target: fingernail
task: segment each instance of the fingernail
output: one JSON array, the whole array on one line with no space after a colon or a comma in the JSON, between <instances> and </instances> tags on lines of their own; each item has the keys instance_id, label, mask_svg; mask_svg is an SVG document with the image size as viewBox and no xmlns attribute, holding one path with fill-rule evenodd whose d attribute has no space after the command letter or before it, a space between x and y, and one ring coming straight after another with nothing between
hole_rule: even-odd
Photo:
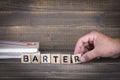
<instances>
[{"instance_id":1,"label":"fingernail","mask_svg":"<svg viewBox=\"0 0 120 80\"><path fill-rule=\"evenodd\" d=\"M81 60L81 62L86 62L86 61L85 57L82 57Z\"/></svg>"}]
</instances>

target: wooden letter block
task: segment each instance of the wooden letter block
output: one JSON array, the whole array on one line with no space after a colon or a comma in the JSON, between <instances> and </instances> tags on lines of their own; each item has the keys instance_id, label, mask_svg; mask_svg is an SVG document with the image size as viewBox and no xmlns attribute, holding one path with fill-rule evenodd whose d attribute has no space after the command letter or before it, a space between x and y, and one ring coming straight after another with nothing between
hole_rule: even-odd
<instances>
[{"instance_id":1,"label":"wooden letter block","mask_svg":"<svg viewBox=\"0 0 120 80\"><path fill-rule=\"evenodd\" d=\"M60 54L51 54L51 63L54 64L60 64Z\"/></svg>"},{"instance_id":2,"label":"wooden letter block","mask_svg":"<svg viewBox=\"0 0 120 80\"><path fill-rule=\"evenodd\" d=\"M34 63L40 63L40 54L31 54L31 62Z\"/></svg>"},{"instance_id":3,"label":"wooden letter block","mask_svg":"<svg viewBox=\"0 0 120 80\"><path fill-rule=\"evenodd\" d=\"M50 63L50 54L41 54L41 63Z\"/></svg>"},{"instance_id":4,"label":"wooden letter block","mask_svg":"<svg viewBox=\"0 0 120 80\"><path fill-rule=\"evenodd\" d=\"M70 64L71 62L71 58L70 54L61 54L61 64Z\"/></svg>"},{"instance_id":5,"label":"wooden letter block","mask_svg":"<svg viewBox=\"0 0 120 80\"><path fill-rule=\"evenodd\" d=\"M30 58L30 54L22 54L21 57L21 62L24 63L30 63L31 62Z\"/></svg>"},{"instance_id":6,"label":"wooden letter block","mask_svg":"<svg viewBox=\"0 0 120 80\"><path fill-rule=\"evenodd\" d=\"M74 54L76 55L72 55L72 62L75 63L81 63L80 58L81 58L80 54Z\"/></svg>"}]
</instances>

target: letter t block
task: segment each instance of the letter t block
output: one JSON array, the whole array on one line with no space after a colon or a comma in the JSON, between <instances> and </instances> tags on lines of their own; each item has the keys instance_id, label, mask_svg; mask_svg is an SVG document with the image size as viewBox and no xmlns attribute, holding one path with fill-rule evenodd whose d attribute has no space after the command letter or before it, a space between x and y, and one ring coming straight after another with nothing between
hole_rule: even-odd
<instances>
[{"instance_id":1,"label":"letter t block","mask_svg":"<svg viewBox=\"0 0 120 80\"><path fill-rule=\"evenodd\" d=\"M51 63L54 64L60 64L60 54L51 54Z\"/></svg>"}]
</instances>

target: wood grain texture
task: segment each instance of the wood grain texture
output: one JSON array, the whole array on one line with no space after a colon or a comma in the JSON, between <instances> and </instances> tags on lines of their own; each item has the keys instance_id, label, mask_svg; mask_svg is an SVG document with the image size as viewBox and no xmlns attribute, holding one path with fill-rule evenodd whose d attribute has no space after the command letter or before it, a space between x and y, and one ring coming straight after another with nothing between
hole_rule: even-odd
<instances>
[{"instance_id":1,"label":"wood grain texture","mask_svg":"<svg viewBox=\"0 0 120 80\"><path fill-rule=\"evenodd\" d=\"M0 40L10 40L29 41L39 41L40 43L40 49L44 49L63 50L73 50L76 43L79 38L84 35L94 30L99 31L109 36L114 37L120 37L120 21L119 0L113 1L115 0L105 0L107 1L101 0L35 0L37 1L29 0L5 0L0 0Z\"/></svg>"},{"instance_id":2,"label":"wood grain texture","mask_svg":"<svg viewBox=\"0 0 120 80\"><path fill-rule=\"evenodd\" d=\"M94 30L99 31L102 33L103 33L109 36L117 38L120 37L120 28L106 28L94 26L57 26L53 25L55 26L33 26L35 27L29 26L10 26L0 27L0 37L1 35L0 39L3 40L11 40L28 41L39 41L40 43L40 50L43 49L51 49L55 50L56 49L73 50L78 39L84 35Z\"/></svg>"},{"instance_id":3,"label":"wood grain texture","mask_svg":"<svg viewBox=\"0 0 120 80\"><path fill-rule=\"evenodd\" d=\"M21 60L19 59L0 59L0 80L16 80L16 79L20 80L24 80L28 79L32 80L36 79L49 80L81 80L99 80L97 79L104 80L108 79L111 80L119 80L120 78L120 67L120 58L114 59L106 58L102 58L100 59L96 59L91 61L87 63L75 64L32 64L34 63L27 64L21 63ZM72 54L71 51L61 51L57 52L53 51L42 51L44 52L40 52L45 54L50 53L55 54L53 53L60 54Z\"/></svg>"},{"instance_id":4,"label":"wood grain texture","mask_svg":"<svg viewBox=\"0 0 120 80\"><path fill-rule=\"evenodd\" d=\"M45 26L49 25L53 25L60 26L58 25L69 26L80 26L82 25L87 26L91 26L108 27L118 27L119 29L120 25L120 12L118 11L0 11L0 26L37 26L41 25Z\"/></svg>"},{"instance_id":5,"label":"wood grain texture","mask_svg":"<svg viewBox=\"0 0 120 80\"><path fill-rule=\"evenodd\" d=\"M41 9L50 10L74 10L72 11L79 10L83 10L81 11L88 10L92 10L90 11L95 10L120 10L119 5L120 1L118 0L113 1L115 0L35 0L37 1L31 0L0 0L1 10L43 10Z\"/></svg>"},{"instance_id":6,"label":"wood grain texture","mask_svg":"<svg viewBox=\"0 0 120 80\"><path fill-rule=\"evenodd\" d=\"M29 41L36 41L40 42L40 47L41 53L45 53L42 51L48 51L47 53L69 54L73 54L74 47L78 39L84 35L94 30L98 31L114 38L120 38L120 0L0 0L0 40L8 40ZM21 64L19 59L0 60L0 80L34 80L68 80L120 80L120 58L116 58L118 59L104 59L94 60L88 63L80 64L71 64L67 65L61 64ZM49 51L49 50L53 50L54 51Z\"/></svg>"},{"instance_id":7,"label":"wood grain texture","mask_svg":"<svg viewBox=\"0 0 120 80\"><path fill-rule=\"evenodd\" d=\"M64 80L95 80L99 80L97 79L104 80L108 79L113 80L119 80L120 76L119 77L120 73L119 74L120 70L120 58L115 59L111 59L107 58L105 59L98 59L88 62L90 63L73 64L31 64L33 63L27 64L21 63L20 59L1 59L0 62L0 80L14 80L16 79L21 80L29 79L31 80L36 79L40 79L47 80L45 79L52 80L57 80L55 79ZM61 53L66 54L64 53L69 53L69 51L67 52L62 51L58 52L51 51L49 52L54 54L54 53L58 54ZM41 53L49 53L45 51Z\"/></svg>"}]
</instances>

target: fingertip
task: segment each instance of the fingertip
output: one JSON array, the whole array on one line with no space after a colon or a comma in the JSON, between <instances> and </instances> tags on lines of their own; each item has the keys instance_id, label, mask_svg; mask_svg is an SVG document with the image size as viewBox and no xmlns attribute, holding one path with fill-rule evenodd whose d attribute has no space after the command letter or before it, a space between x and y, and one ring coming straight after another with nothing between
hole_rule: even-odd
<instances>
[{"instance_id":1,"label":"fingertip","mask_svg":"<svg viewBox=\"0 0 120 80\"><path fill-rule=\"evenodd\" d=\"M88 52L82 55L81 58L81 62L87 62L97 57L96 53L94 53L94 49L93 51Z\"/></svg>"},{"instance_id":2,"label":"fingertip","mask_svg":"<svg viewBox=\"0 0 120 80\"><path fill-rule=\"evenodd\" d=\"M80 52L80 47L82 47L83 46L81 40L79 39L75 47L74 52L75 54Z\"/></svg>"},{"instance_id":3,"label":"fingertip","mask_svg":"<svg viewBox=\"0 0 120 80\"><path fill-rule=\"evenodd\" d=\"M81 57L80 61L81 59L81 62L86 62L86 59L83 57Z\"/></svg>"},{"instance_id":4,"label":"fingertip","mask_svg":"<svg viewBox=\"0 0 120 80\"><path fill-rule=\"evenodd\" d=\"M80 58L81 62L85 62L89 61L89 60L86 54L85 53L82 57L81 55L81 60Z\"/></svg>"}]
</instances>

